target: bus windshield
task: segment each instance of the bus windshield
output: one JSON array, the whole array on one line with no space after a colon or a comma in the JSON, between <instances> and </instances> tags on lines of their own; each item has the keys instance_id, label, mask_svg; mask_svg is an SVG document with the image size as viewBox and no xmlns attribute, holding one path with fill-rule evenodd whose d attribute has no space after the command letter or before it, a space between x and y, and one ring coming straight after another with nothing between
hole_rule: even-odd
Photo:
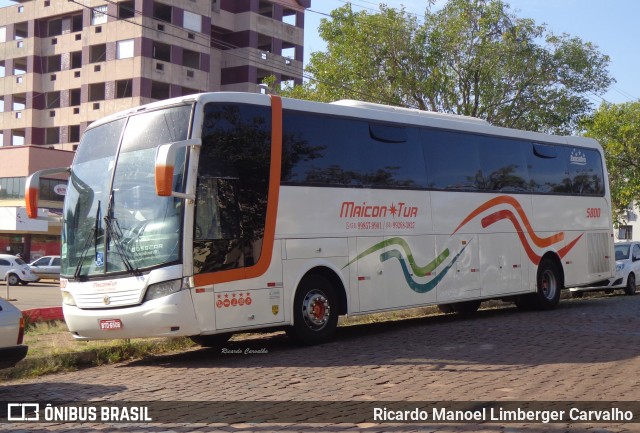
<instances>
[{"instance_id":1,"label":"bus windshield","mask_svg":"<svg viewBox=\"0 0 640 433\"><path fill-rule=\"evenodd\" d=\"M143 269L180 261L182 224L182 199L157 196L155 192L154 162L156 149L159 145L187 139L192 106L184 105L144 113L113 121L87 130L80 144L72 167L66 199L62 243L62 258L61 275L68 278L83 279L121 272L137 274ZM182 191L186 149L178 152L174 174L174 191Z\"/></svg>"}]
</instances>

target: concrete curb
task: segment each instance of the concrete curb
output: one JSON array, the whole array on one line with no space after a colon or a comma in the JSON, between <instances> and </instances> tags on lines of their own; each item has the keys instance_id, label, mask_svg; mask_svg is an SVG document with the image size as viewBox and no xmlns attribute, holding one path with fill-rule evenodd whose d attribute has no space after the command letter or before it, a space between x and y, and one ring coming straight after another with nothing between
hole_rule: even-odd
<instances>
[{"instance_id":1,"label":"concrete curb","mask_svg":"<svg viewBox=\"0 0 640 433\"><path fill-rule=\"evenodd\" d=\"M49 307L47 308L41 308L25 310L23 311L23 315L30 323L39 322L60 320L64 320L62 309L62 307Z\"/></svg>"}]
</instances>

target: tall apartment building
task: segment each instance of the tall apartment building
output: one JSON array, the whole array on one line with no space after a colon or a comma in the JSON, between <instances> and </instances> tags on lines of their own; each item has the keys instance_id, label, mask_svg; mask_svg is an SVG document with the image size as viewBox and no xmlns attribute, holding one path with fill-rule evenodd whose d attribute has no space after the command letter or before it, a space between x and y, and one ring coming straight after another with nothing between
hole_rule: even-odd
<instances>
[{"instance_id":1,"label":"tall apartment building","mask_svg":"<svg viewBox=\"0 0 640 433\"><path fill-rule=\"evenodd\" d=\"M204 91L259 91L258 85L266 76L274 75L282 82L301 83L302 76L304 13L311 0L187 0L180 2L149 0L24 0L0 10L0 145L41 145L66 150L74 150L86 126L93 121L111 113L157 100Z\"/></svg>"},{"instance_id":2,"label":"tall apartment building","mask_svg":"<svg viewBox=\"0 0 640 433\"><path fill-rule=\"evenodd\" d=\"M148 0L22 0L0 10L0 253L20 253L31 259L47 254L59 254L60 224L55 218L49 220L27 220L24 209L25 178L34 170L69 165L82 132L93 121L111 113L157 100L204 91L240 91L257 92L264 77L274 75L283 82L302 82L304 12L311 0L186 0L179 2ZM42 215L61 215L65 180L56 176L40 181Z\"/></svg>"}]
</instances>

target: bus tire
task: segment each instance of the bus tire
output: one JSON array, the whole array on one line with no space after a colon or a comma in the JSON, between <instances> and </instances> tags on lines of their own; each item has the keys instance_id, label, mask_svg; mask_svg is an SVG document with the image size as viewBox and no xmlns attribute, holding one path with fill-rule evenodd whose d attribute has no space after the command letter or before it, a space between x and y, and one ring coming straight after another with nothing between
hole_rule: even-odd
<instances>
[{"instance_id":1,"label":"bus tire","mask_svg":"<svg viewBox=\"0 0 640 433\"><path fill-rule=\"evenodd\" d=\"M189 337L193 342L203 347L214 348L219 348L228 342L228 341L233 334L231 333L226 333L222 334L202 335L195 335Z\"/></svg>"},{"instance_id":2,"label":"bus tire","mask_svg":"<svg viewBox=\"0 0 640 433\"><path fill-rule=\"evenodd\" d=\"M532 310L550 310L558 306L560 298L560 293L564 286L564 282L561 274L555 262L551 259L545 258L540 263L538 267L536 284L537 292L519 296L515 299L515 303L518 308L525 311Z\"/></svg>"},{"instance_id":3,"label":"bus tire","mask_svg":"<svg viewBox=\"0 0 640 433\"><path fill-rule=\"evenodd\" d=\"M554 309L558 305L560 298L560 293L564 286L564 282L561 274L555 262L547 258L541 261L538 267L537 274L537 289L536 293L532 295L532 305L535 309L542 310L549 310Z\"/></svg>"},{"instance_id":4,"label":"bus tire","mask_svg":"<svg viewBox=\"0 0 640 433\"><path fill-rule=\"evenodd\" d=\"M635 295L636 291L636 281L634 273L630 273L627 278L627 284L624 290L625 291L625 295L630 296L631 296Z\"/></svg>"},{"instance_id":5,"label":"bus tire","mask_svg":"<svg viewBox=\"0 0 640 433\"><path fill-rule=\"evenodd\" d=\"M303 278L296 293L293 306L293 314L294 324L286 329L287 335L299 344L308 345L318 344L328 341L334 334L337 326L339 311L335 289L330 281L325 276L318 274L312 274Z\"/></svg>"}]
</instances>

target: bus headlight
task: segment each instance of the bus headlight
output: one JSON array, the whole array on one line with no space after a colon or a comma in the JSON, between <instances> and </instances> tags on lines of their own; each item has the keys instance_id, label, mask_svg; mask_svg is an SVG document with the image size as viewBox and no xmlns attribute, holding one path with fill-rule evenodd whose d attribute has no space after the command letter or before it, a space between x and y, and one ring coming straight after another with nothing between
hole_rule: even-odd
<instances>
[{"instance_id":1,"label":"bus headlight","mask_svg":"<svg viewBox=\"0 0 640 433\"><path fill-rule=\"evenodd\" d=\"M74 298L70 292L66 291L61 291L62 297L62 302L67 305L72 306L76 306L76 303Z\"/></svg>"},{"instance_id":2,"label":"bus headlight","mask_svg":"<svg viewBox=\"0 0 640 433\"><path fill-rule=\"evenodd\" d=\"M150 285L147 289L143 302L146 302L151 300L160 298L177 292L182 289L182 280L177 280L167 281L160 283Z\"/></svg>"}]
</instances>

